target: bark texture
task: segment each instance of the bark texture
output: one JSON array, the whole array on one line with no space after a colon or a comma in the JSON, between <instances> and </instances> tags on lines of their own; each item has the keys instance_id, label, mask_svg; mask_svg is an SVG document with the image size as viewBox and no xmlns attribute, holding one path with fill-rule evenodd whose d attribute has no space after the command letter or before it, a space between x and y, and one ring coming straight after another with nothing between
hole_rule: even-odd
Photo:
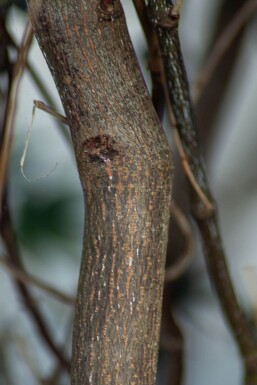
<instances>
[{"instance_id":1,"label":"bark texture","mask_svg":"<svg viewBox=\"0 0 257 385\"><path fill-rule=\"evenodd\" d=\"M155 379L164 273L164 267L167 242L172 180L172 160L167 142L153 107L136 60L127 30L122 8L118 1L68 0L31 0L28 4L29 13L38 41L45 56L59 92L71 130L79 173L85 197L86 217L83 252L75 315L72 361L72 385L79 385L134 385L152 385Z\"/></svg>"}]
</instances>

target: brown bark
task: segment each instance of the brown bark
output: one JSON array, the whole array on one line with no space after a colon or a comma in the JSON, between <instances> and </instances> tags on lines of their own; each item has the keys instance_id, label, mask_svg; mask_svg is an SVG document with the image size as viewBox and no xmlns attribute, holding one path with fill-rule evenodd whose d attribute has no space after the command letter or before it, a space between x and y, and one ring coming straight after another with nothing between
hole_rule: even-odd
<instances>
[{"instance_id":1,"label":"brown bark","mask_svg":"<svg viewBox=\"0 0 257 385\"><path fill-rule=\"evenodd\" d=\"M85 196L86 218L83 253L75 315L72 363L72 385L88 384L149 385L154 384L158 347L161 307L171 194L172 158L165 138L141 75L128 34L122 9L119 1L67 0L36 0L28 2L29 13L36 35L57 86L71 130L80 178Z\"/></svg>"}]
</instances>

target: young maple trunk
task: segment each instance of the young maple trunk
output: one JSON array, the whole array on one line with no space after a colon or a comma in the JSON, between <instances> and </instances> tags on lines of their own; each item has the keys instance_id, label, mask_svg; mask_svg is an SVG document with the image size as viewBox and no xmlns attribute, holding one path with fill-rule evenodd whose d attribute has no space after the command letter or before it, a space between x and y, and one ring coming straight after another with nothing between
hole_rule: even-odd
<instances>
[{"instance_id":1,"label":"young maple trunk","mask_svg":"<svg viewBox=\"0 0 257 385\"><path fill-rule=\"evenodd\" d=\"M28 4L29 14L40 46L45 56L59 92L71 130L78 169L85 197L86 217L82 261L75 313L72 360L72 385L93 385L152 385L155 379L165 261L171 196L172 160L168 145L150 99L140 72L127 30L122 8L118 1L72 0L30 0Z\"/></svg>"}]
</instances>

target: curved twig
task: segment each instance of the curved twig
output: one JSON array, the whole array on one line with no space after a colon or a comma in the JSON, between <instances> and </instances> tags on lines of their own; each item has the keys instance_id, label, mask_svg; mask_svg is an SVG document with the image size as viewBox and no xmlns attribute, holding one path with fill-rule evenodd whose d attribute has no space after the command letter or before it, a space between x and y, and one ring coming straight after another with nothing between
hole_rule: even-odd
<instances>
[{"instance_id":1,"label":"curved twig","mask_svg":"<svg viewBox=\"0 0 257 385\"><path fill-rule=\"evenodd\" d=\"M70 363L63 353L62 349L58 346L56 344L52 336L48 326L47 322L44 317L30 293L25 283L20 279L14 277L14 281L18 292L26 307L39 332L43 340L60 363L60 364L65 370L69 372L70 368ZM16 269L22 271L23 269L22 263L17 245L16 238L12 227L8 204L7 202L4 202L4 208L0 223L0 229L3 240L7 250L9 263Z\"/></svg>"},{"instance_id":2,"label":"curved twig","mask_svg":"<svg viewBox=\"0 0 257 385\"><path fill-rule=\"evenodd\" d=\"M27 60L26 64L26 68L34 83L40 93L47 103L53 107L47 107L53 111L55 111L56 105L55 101L48 91L40 75L30 62ZM65 129L64 131L63 127L61 123L67 124L67 122L62 120L63 119L57 119L58 125L58 127L61 133L64 137L68 144L69 146L71 143L71 141L69 133ZM14 39L10 34L8 31L6 31L8 39L11 45L17 49L18 49L18 47ZM37 108L44 110L43 105L46 107L45 103L38 101L34 101L39 103L41 105Z\"/></svg>"},{"instance_id":3,"label":"curved twig","mask_svg":"<svg viewBox=\"0 0 257 385\"><path fill-rule=\"evenodd\" d=\"M0 265L16 279L23 283L27 285L32 285L42 290L56 299L61 302L74 307L75 301L76 300L72 297L67 295L45 283L39 279L25 272L12 264L5 258L0 257Z\"/></svg>"},{"instance_id":4,"label":"curved twig","mask_svg":"<svg viewBox=\"0 0 257 385\"><path fill-rule=\"evenodd\" d=\"M67 118L59 113L55 111L55 109L47 105L43 102L38 100L34 100L34 106L39 109L42 110L47 113L51 115L61 122L65 124L66 125L68 125Z\"/></svg>"},{"instance_id":5,"label":"curved twig","mask_svg":"<svg viewBox=\"0 0 257 385\"><path fill-rule=\"evenodd\" d=\"M190 226L186 218L183 213L177 205L173 202L171 209L171 214L173 218L176 222L184 238L184 249L182 253L176 262L170 266L166 268L165 275L165 280L168 282L173 281L179 278L185 272L189 265L191 261L192 253L192 234Z\"/></svg>"}]
</instances>

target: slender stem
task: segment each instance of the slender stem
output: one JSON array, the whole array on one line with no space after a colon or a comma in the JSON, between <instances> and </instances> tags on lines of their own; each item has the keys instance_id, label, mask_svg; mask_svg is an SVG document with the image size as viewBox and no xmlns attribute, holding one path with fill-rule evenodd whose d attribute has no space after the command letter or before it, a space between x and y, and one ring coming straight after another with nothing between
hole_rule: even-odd
<instances>
[{"instance_id":1,"label":"slender stem","mask_svg":"<svg viewBox=\"0 0 257 385\"><path fill-rule=\"evenodd\" d=\"M30 293L25 283L17 278L15 278L15 282L17 290L21 297L43 340L66 371L70 371L70 364L68 360L64 355L62 350L56 344L53 339L46 321L44 317ZM9 263L16 269L23 271L23 268L17 244L15 235L12 227L8 204L7 201L4 201L2 214L0 224L0 228L2 237L7 250L8 254Z\"/></svg>"},{"instance_id":2,"label":"slender stem","mask_svg":"<svg viewBox=\"0 0 257 385\"><path fill-rule=\"evenodd\" d=\"M32 40L33 34L32 27L29 21L27 21L21 45L16 62L14 65L11 83L9 91L8 99L5 114L5 121L3 131L3 135L1 143L0 162L0 214L1 216L1 211L3 196L5 188L5 184L10 157L11 147L12 142L14 125L16 104L17 100L19 86L21 78L25 68L27 57Z\"/></svg>"},{"instance_id":3,"label":"slender stem","mask_svg":"<svg viewBox=\"0 0 257 385\"><path fill-rule=\"evenodd\" d=\"M56 118L58 120L66 125L68 125L67 118L64 116L55 111L52 107L48 106L43 102L38 100L34 100L34 104L37 108L42 110Z\"/></svg>"},{"instance_id":4,"label":"slender stem","mask_svg":"<svg viewBox=\"0 0 257 385\"><path fill-rule=\"evenodd\" d=\"M163 95L166 100L169 116L173 131L175 143L178 151L183 169L188 178L193 188L198 195L202 203L206 215L214 210L213 204L210 199L198 183L192 170L186 154L183 147L177 128L176 120L169 101L168 98L168 93L162 61L157 36L150 23L147 16L147 12L143 0L133 0L137 12L146 37L149 50L149 68L151 73L152 83L152 100L158 115L161 121L164 108ZM163 106L160 106L161 102Z\"/></svg>"},{"instance_id":5,"label":"slender stem","mask_svg":"<svg viewBox=\"0 0 257 385\"><path fill-rule=\"evenodd\" d=\"M26 285L32 285L42 290L54 298L68 305L69 305L73 306L75 302L74 298L67 295L45 283L41 280L25 272L12 264L5 258L0 257L0 265L16 279L18 280Z\"/></svg>"},{"instance_id":6,"label":"slender stem","mask_svg":"<svg viewBox=\"0 0 257 385\"><path fill-rule=\"evenodd\" d=\"M212 195L207 180L204 163L199 144L196 120L193 106L190 97L189 87L179 41L177 26L168 19L169 11L164 0L149 0L148 4L149 16L150 20L153 21L158 34L160 47L162 54L169 95L172 107L177 123L177 127L185 153L197 182L208 198L212 201ZM209 267L209 271L214 283L225 315L238 344L245 363L246 381L256 378L257 373L257 346L255 337L245 316L236 298L226 263L226 259L221 239L217 217L215 211L211 211L207 212L195 191L191 188L191 205L193 215L199 227L205 251L206 260Z\"/></svg>"},{"instance_id":7,"label":"slender stem","mask_svg":"<svg viewBox=\"0 0 257 385\"><path fill-rule=\"evenodd\" d=\"M52 111L54 116L57 117L57 125L61 133L70 146L71 142L70 136L67 130L63 129L63 125L61 123L67 124L67 122L64 117L60 119L55 115L54 114L55 111L57 107L55 100L52 97L44 83L40 75L30 62L27 59L26 64L26 68L34 83L41 95L45 100L48 104L47 108ZM14 39L7 30L6 32L8 40L12 46L18 49L18 47ZM45 110L44 107L46 104L40 101L37 101L38 105L38 108L50 113L51 114L50 112ZM57 115L61 116L63 115L61 115L57 113Z\"/></svg>"},{"instance_id":8,"label":"slender stem","mask_svg":"<svg viewBox=\"0 0 257 385\"><path fill-rule=\"evenodd\" d=\"M205 215L209 215L210 214L214 211L214 207L213 203L206 194L200 186L192 170L184 149L182 143L178 130L175 122L172 126L173 134L175 142L180 158L181 164L183 168L184 172L196 194L197 194L199 199L202 203L204 208L205 214ZM173 116L173 112L169 111L170 116ZM173 120L173 118L170 119Z\"/></svg>"},{"instance_id":9,"label":"slender stem","mask_svg":"<svg viewBox=\"0 0 257 385\"><path fill-rule=\"evenodd\" d=\"M56 109L56 104L54 100L51 96L44 84L40 76L30 63L27 63L27 69L31 77L39 91L44 98L45 100L50 106L48 106L44 103L40 101L36 101L38 104L37 108L44 110L44 111L49 113L57 118L57 120L56 120L58 128L68 145L71 145L71 140L70 135L68 131L64 129L62 123L66 125L67 125L67 121L65 117L63 115L56 113L54 115L54 113ZM47 110L43 108L47 106ZM49 112L52 111L53 113Z\"/></svg>"},{"instance_id":10,"label":"slender stem","mask_svg":"<svg viewBox=\"0 0 257 385\"><path fill-rule=\"evenodd\" d=\"M187 219L179 207L173 202L171 209L171 214L173 218L176 222L184 238L184 247L183 251L175 263L170 266L166 268L165 274L165 278L166 282L174 281L180 277L181 277L188 267L192 259L192 245L193 241L192 232L189 223Z\"/></svg>"},{"instance_id":11,"label":"slender stem","mask_svg":"<svg viewBox=\"0 0 257 385\"><path fill-rule=\"evenodd\" d=\"M191 90L194 102L197 102L203 90L207 85L215 70L220 62L222 58L238 35L250 18L255 14L257 7L257 0L248 0L238 11L235 16L222 33L216 42L209 55L205 63L196 80L192 85Z\"/></svg>"}]
</instances>

